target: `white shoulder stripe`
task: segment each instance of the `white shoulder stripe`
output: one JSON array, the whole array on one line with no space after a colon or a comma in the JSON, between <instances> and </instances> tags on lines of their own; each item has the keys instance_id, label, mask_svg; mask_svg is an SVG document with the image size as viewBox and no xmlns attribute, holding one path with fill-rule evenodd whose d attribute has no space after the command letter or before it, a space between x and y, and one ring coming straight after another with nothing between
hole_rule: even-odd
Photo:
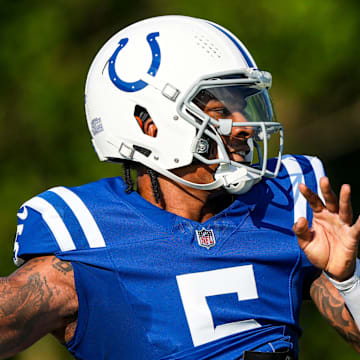
<instances>
[{"instance_id":1,"label":"white shoulder stripe","mask_svg":"<svg viewBox=\"0 0 360 360\"><path fill-rule=\"evenodd\" d=\"M286 168L292 185L292 189L294 202L294 223L301 217L307 217L307 203L305 198L300 192L298 187L300 183L305 183L304 176L300 165L294 157L290 156L286 156L282 162Z\"/></svg>"},{"instance_id":2,"label":"white shoulder stripe","mask_svg":"<svg viewBox=\"0 0 360 360\"><path fill-rule=\"evenodd\" d=\"M319 158L311 156L305 156L309 162L310 162L315 174L317 185L317 192L320 198L323 202L325 205L325 199L324 201L323 195L320 188L320 178L324 176L325 176L325 174L324 169L322 163Z\"/></svg>"},{"instance_id":3,"label":"white shoulder stripe","mask_svg":"<svg viewBox=\"0 0 360 360\"><path fill-rule=\"evenodd\" d=\"M76 249L75 245L69 232L60 216L54 207L48 202L44 199L40 197L34 197L23 204L23 206L31 208L39 212L46 223L49 227L53 234L56 240L61 251L67 251Z\"/></svg>"},{"instance_id":4,"label":"white shoulder stripe","mask_svg":"<svg viewBox=\"0 0 360 360\"><path fill-rule=\"evenodd\" d=\"M67 204L73 212L75 216L79 222L87 240L89 244L90 248L106 247L105 242L96 222L88 209L81 199L72 191L64 187L56 187L49 190L55 193L63 199Z\"/></svg>"}]
</instances>

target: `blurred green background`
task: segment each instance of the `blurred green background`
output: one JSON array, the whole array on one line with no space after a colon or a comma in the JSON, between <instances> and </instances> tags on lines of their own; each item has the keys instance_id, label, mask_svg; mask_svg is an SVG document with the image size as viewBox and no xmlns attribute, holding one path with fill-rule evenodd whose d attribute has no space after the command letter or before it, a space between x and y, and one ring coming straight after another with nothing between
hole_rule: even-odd
<instances>
[{"instance_id":1,"label":"blurred green background","mask_svg":"<svg viewBox=\"0 0 360 360\"><path fill-rule=\"evenodd\" d=\"M88 68L96 52L107 39L121 28L137 20L156 15L179 14L205 18L222 24L239 36L251 51L260 69L270 71L273 76L273 98L279 121L285 125L286 153L298 152L319 156L324 162L334 188L338 190L341 183L350 183L353 187L353 206L356 214L360 214L360 191L358 186L360 146L360 54L359 47L360 25L360 2L356 0L321 0L317 1L293 0L264 0L242 1L184 0L180 1L150 0L117 1L113 0L60 0L52 1L0 0L0 213L1 231L0 273L4 276L15 270L11 260L17 208L26 200L47 188L59 185L71 186L95 180L101 177L119 175L119 166L99 163L91 146L83 109L84 83ZM357 358L356 353L319 316L311 303L305 304L301 322L304 329L301 345L301 359L347 360ZM49 336L12 359L23 360L59 360L71 358L62 346Z\"/></svg>"}]
</instances>

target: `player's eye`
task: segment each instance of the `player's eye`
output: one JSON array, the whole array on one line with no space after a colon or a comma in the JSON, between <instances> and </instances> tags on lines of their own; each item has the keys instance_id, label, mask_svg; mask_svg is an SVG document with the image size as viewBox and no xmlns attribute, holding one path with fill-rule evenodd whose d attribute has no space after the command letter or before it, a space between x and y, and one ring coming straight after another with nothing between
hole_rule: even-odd
<instances>
[{"instance_id":1,"label":"player's eye","mask_svg":"<svg viewBox=\"0 0 360 360\"><path fill-rule=\"evenodd\" d=\"M230 116L231 113L230 112L226 107L217 107L210 110L210 112L212 112L216 114L217 116L215 117L226 117Z\"/></svg>"}]
</instances>

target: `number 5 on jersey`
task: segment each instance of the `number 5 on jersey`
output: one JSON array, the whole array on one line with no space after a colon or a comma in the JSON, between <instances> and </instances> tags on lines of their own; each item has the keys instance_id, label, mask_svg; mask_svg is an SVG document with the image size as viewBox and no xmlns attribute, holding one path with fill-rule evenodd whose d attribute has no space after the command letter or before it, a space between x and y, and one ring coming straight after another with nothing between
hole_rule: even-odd
<instances>
[{"instance_id":1,"label":"number 5 on jersey","mask_svg":"<svg viewBox=\"0 0 360 360\"><path fill-rule=\"evenodd\" d=\"M190 331L194 346L198 346L218 339L226 336L262 326L258 322L253 319L232 322L214 327L213 318L209 307L206 300L206 296L222 295L232 293L237 293L238 301L257 299L258 295L256 285L252 264L242 266L189 274L179 275L176 277L186 317Z\"/></svg>"},{"instance_id":2,"label":"number 5 on jersey","mask_svg":"<svg viewBox=\"0 0 360 360\"><path fill-rule=\"evenodd\" d=\"M21 224L17 225L17 230L14 242L13 259L14 263L18 266L22 265L24 262L25 261L19 258L18 259L19 245L19 244L17 240L19 235L20 236L21 236L23 231L24 225L25 224ZM27 208L25 207L23 207L21 212L18 213L17 216L20 220L24 220L27 218L28 214Z\"/></svg>"}]
</instances>

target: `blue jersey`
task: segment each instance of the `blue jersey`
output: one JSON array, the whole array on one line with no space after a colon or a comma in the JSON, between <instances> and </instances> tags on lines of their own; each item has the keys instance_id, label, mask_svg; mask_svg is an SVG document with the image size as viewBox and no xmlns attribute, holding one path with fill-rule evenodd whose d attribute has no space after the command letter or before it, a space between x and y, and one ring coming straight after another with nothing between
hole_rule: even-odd
<instances>
[{"instance_id":1,"label":"blue jersey","mask_svg":"<svg viewBox=\"0 0 360 360\"><path fill-rule=\"evenodd\" d=\"M311 222L313 213L298 189L298 183L305 182L313 191L318 192L319 178L324 175L322 164L317 158L301 156L285 156L278 177L274 179L264 179L245 194L240 196L227 208L203 223L183 218L152 205L135 192L125 193L125 185L121 178L111 178L73 188L59 187L53 188L27 201L19 211L18 235L15 244L15 263L38 255L51 254L72 263L79 304L78 322L74 337L65 345L77 359L96 360L108 359L147 360L240 359L244 350L272 351L291 348L296 354L300 332L298 321L304 287L310 282L316 271L299 247L292 231L293 222L303 215Z\"/></svg>"}]
</instances>

